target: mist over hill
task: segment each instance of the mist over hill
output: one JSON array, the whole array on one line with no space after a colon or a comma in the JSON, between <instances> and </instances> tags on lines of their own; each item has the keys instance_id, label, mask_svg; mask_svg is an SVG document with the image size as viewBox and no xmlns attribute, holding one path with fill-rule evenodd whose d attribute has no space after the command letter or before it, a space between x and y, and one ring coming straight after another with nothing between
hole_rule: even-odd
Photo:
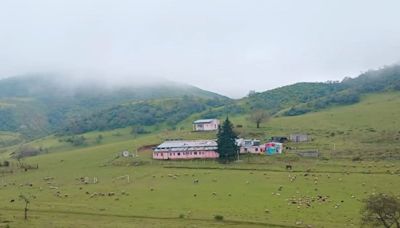
<instances>
[{"instance_id":1,"label":"mist over hill","mask_svg":"<svg viewBox=\"0 0 400 228\"><path fill-rule=\"evenodd\" d=\"M35 138L49 134L63 127L71 120L80 118L102 110L123 104L136 101L144 101L158 99L165 99L186 97L194 97L204 99L213 99L230 100L221 95L200 89L196 87L160 79L144 79L136 81L132 80L125 83L117 82L108 82L98 78L90 80L76 80L76 78L51 74L32 74L0 80L0 131L4 131L19 132L29 137Z\"/></svg>"},{"instance_id":2,"label":"mist over hill","mask_svg":"<svg viewBox=\"0 0 400 228\"><path fill-rule=\"evenodd\" d=\"M393 65L366 72L354 78L346 78L341 81L318 82L312 83L302 82L258 93L253 93L241 99L233 100L218 94L200 89L196 87L160 79L139 79L120 81L105 81L100 78L96 78L81 80L71 77L58 77L54 75L42 74L16 77L0 80L0 131L17 132L22 134L29 138L35 138L58 132L73 134L97 130L106 130L137 125L149 126L163 124L172 128L181 121L196 113L202 118L222 118L228 115L247 115L256 110L265 110L275 116L293 116L321 110L326 108L357 103L364 94L400 90L400 65Z\"/></svg>"}]
</instances>

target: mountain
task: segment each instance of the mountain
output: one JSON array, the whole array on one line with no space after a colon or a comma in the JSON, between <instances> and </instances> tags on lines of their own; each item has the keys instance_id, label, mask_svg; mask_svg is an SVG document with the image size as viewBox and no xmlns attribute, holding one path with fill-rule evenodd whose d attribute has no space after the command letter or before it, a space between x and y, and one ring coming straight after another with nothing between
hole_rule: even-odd
<instances>
[{"instance_id":1,"label":"mountain","mask_svg":"<svg viewBox=\"0 0 400 228\"><path fill-rule=\"evenodd\" d=\"M79 119L112 107L135 101L144 101L156 99L162 99L188 97L226 101L230 99L218 94L203 90L193 86L162 80L155 82L138 84L133 82L124 84L117 84L110 86L105 83L94 80L92 81L78 81L69 79L65 76L50 74L36 74L9 78L0 80L0 131L17 132L21 133L30 138L37 138L51 133L65 126L74 119Z\"/></svg>"}]
</instances>

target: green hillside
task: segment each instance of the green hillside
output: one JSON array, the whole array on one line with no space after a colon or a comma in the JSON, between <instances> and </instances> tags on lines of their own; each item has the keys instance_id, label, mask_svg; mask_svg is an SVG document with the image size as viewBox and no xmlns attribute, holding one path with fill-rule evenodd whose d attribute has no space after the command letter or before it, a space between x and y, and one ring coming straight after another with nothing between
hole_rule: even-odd
<instances>
[{"instance_id":1,"label":"green hillside","mask_svg":"<svg viewBox=\"0 0 400 228\"><path fill-rule=\"evenodd\" d=\"M110 87L107 87L95 81L90 83L86 82L79 83L68 80L68 77L60 75L31 75L14 77L0 80L0 131L4 131L17 132L22 134L27 138L37 138L48 135L65 127L74 120L91 115L116 106L136 101L145 101L157 99L181 98L185 96L194 97L204 99L229 100L226 97L191 86L167 81L161 81L157 83L142 85L129 84ZM141 113L142 116L146 114Z\"/></svg>"},{"instance_id":2,"label":"green hillside","mask_svg":"<svg viewBox=\"0 0 400 228\"><path fill-rule=\"evenodd\" d=\"M362 97L371 93L396 91L400 90L400 65L394 65L364 73L355 78L347 78L340 82L312 83L298 83L259 93L253 93L242 99L232 100L217 94L189 86L165 81L149 85L128 85L106 88L98 82L75 84L54 75L38 75L24 76L0 80L0 131L16 132L24 135L26 139L38 138L55 133L81 133L96 130L105 130L131 126L135 125L148 126L162 125L169 128L175 128L178 123L193 115L199 118L222 118L226 116L242 116L257 110L264 110L274 116L295 116L340 106L358 103Z\"/></svg>"},{"instance_id":3,"label":"green hillside","mask_svg":"<svg viewBox=\"0 0 400 228\"><path fill-rule=\"evenodd\" d=\"M391 66L386 66L380 69L368 71L354 78L346 78L340 82L331 81L323 83L298 83L259 93L254 93L243 99L239 103L243 106L252 109L264 109L273 114L277 114L287 116L293 116L300 115L311 112L317 111L334 106L354 104L360 101L361 96L371 93L390 91L400 91L400 65L393 65Z\"/></svg>"},{"instance_id":4,"label":"green hillside","mask_svg":"<svg viewBox=\"0 0 400 228\"><path fill-rule=\"evenodd\" d=\"M0 155L0 160L12 161L12 167L0 167L3 172L0 199L0 221L7 221L11 227L29 226L38 227L70 226L75 225L90 227L130 227L135 226L158 227L186 227L192 225L218 227L263 227L267 226L286 227L312 226L317 227L359 226L362 200L374 193L396 193L399 188L399 176L400 120L397 114L400 110L400 92L370 94L362 97L360 103L327 109L323 111L292 117L275 117L258 129L243 114L232 117L233 124L243 126L235 129L243 136L265 139L273 135L285 135L295 132L306 132L313 138L312 142L287 145L297 149L287 150L282 156L242 156L241 161L226 166L210 161L155 161L151 159L151 146L170 138L200 139L215 139L215 133L196 133L190 131L190 120L180 123L183 129L169 130L162 128L148 128L149 133L132 135L130 127L108 131L95 131L81 135L87 140L81 145L74 145L66 140L69 136L51 136L29 143L29 147L42 148L41 155L23 158L22 163L39 169L22 170L17 168L17 162L9 158L9 154L19 150L18 146L6 148ZM319 159L301 158L294 154L297 150L318 148L322 155ZM28 195L31 201L28 221L23 221L23 203L17 199L19 194ZM124 158L118 155L125 149L140 157ZM289 163L294 167L294 171L286 171L284 167ZM311 201L319 196L326 197L326 201ZM225 217L222 221L214 220L215 214ZM89 179L88 185L81 182L80 177ZM101 134L103 139L99 142L95 139ZM95 176L99 182L92 183ZM193 183L198 178L199 184ZM13 173L6 172L13 169Z\"/></svg>"}]
</instances>

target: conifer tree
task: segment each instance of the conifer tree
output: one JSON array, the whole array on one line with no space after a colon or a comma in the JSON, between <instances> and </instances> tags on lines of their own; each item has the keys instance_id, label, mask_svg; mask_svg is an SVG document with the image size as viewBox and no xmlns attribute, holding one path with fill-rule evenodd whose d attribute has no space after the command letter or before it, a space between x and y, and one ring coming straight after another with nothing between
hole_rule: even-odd
<instances>
[{"instance_id":1,"label":"conifer tree","mask_svg":"<svg viewBox=\"0 0 400 228\"><path fill-rule=\"evenodd\" d=\"M217 139L218 147L217 151L219 154L219 161L222 163L227 163L233 161L237 159L238 147L236 144L235 140L237 137L236 133L233 130L233 124L230 122L228 116L225 121L223 123L219 128L217 136L219 138Z\"/></svg>"}]
</instances>

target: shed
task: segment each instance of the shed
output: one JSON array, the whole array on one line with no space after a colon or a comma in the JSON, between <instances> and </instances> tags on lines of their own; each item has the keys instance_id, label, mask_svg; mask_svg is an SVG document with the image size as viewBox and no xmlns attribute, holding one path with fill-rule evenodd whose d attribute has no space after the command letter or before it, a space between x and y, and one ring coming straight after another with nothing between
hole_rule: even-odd
<instances>
[{"instance_id":1,"label":"shed","mask_svg":"<svg viewBox=\"0 0 400 228\"><path fill-rule=\"evenodd\" d=\"M295 142L305 142L309 140L309 138L307 134L299 133L294 133L296 134L291 134L289 137L290 141Z\"/></svg>"}]
</instances>

